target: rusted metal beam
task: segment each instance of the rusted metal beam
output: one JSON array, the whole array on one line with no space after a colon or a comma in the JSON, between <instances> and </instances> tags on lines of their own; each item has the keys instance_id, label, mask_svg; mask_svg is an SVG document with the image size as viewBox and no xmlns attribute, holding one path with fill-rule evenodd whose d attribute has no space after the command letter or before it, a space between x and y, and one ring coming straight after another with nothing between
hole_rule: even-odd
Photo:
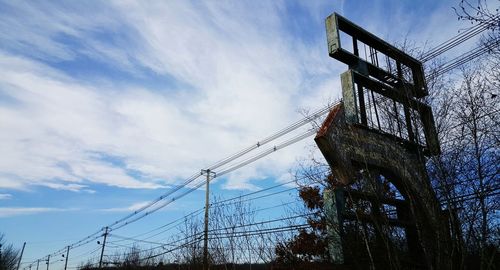
<instances>
[{"instance_id":1,"label":"rusted metal beam","mask_svg":"<svg viewBox=\"0 0 500 270\"><path fill-rule=\"evenodd\" d=\"M358 105L355 99L354 88L355 85L368 88L374 92L389 98L402 105L419 113L422 124L425 140L426 140L424 150L425 153L431 155L435 155L440 153L440 147L431 107L430 106L415 99L407 97L404 93L397 91L391 87L381 82L372 79L353 70L349 70L341 74L342 89L343 93L346 119L349 123L360 123L360 120L357 115L358 114L358 106L361 107L361 104ZM408 112L406 123L412 125L410 117ZM413 132L410 125L411 136L409 132L412 139L416 136ZM415 140L409 140L415 143ZM362 103L360 99L358 103ZM360 109L359 113L363 113Z\"/></svg>"},{"instance_id":2,"label":"rusted metal beam","mask_svg":"<svg viewBox=\"0 0 500 270\"><path fill-rule=\"evenodd\" d=\"M428 95L423 68L421 62L362 28L336 13L335 13L326 18L326 24L328 48L330 56L352 67L357 66L362 62L368 67L370 75L393 86L398 86L402 83L398 76L376 66L363 60L356 55L356 47L353 48L354 54L342 47L341 43L340 32L350 35L353 39L359 40L370 47L375 49L379 52L403 64L411 70L413 82L403 82L410 85L408 89L412 89L412 95L418 98Z\"/></svg>"}]
</instances>

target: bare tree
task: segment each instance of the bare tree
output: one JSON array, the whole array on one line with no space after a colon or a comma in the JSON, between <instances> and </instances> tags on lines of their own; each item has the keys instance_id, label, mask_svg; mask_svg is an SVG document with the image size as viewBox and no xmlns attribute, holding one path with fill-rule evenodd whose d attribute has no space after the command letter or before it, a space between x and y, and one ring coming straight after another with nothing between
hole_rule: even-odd
<instances>
[{"instance_id":1,"label":"bare tree","mask_svg":"<svg viewBox=\"0 0 500 270\"><path fill-rule=\"evenodd\" d=\"M5 238L4 234L0 233L0 269L3 270L12 270L17 269L17 265L19 258L19 252L18 250L14 248L12 244L7 244Z\"/></svg>"}]
</instances>

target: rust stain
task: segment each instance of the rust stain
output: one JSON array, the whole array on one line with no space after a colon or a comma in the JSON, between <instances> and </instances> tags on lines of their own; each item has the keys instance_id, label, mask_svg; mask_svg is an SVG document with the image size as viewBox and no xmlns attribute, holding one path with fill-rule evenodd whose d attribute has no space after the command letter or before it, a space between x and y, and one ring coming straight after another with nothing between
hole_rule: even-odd
<instances>
[{"instance_id":1,"label":"rust stain","mask_svg":"<svg viewBox=\"0 0 500 270\"><path fill-rule=\"evenodd\" d=\"M329 128L331 124L335 118L337 114L340 110L342 106L342 103L340 103L332 108L322 125L317 134L315 138L316 139L324 136Z\"/></svg>"}]
</instances>

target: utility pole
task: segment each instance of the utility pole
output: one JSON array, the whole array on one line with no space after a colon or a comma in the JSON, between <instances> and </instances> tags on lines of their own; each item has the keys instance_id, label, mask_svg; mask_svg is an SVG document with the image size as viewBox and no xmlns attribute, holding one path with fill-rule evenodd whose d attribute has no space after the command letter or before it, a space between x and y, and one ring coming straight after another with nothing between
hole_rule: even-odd
<instances>
[{"instance_id":1,"label":"utility pole","mask_svg":"<svg viewBox=\"0 0 500 270\"><path fill-rule=\"evenodd\" d=\"M49 270L50 260L50 255L48 255L47 262L47 270Z\"/></svg>"},{"instance_id":2,"label":"utility pole","mask_svg":"<svg viewBox=\"0 0 500 270\"><path fill-rule=\"evenodd\" d=\"M204 270L208 270L209 268L208 253L208 229L209 207L209 183L211 179L211 178L215 177L215 173L210 171L210 169L206 169L208 170L202 170L201 172L202 174L206 174L206 197L205 207L204 228L204 241L203 262L203 268Z\"/></svg>"},{"instance_id":3,"label":"utility pole","mask_svg":"<svg viewBox=\"0 0 500 270\"><path fill-rule=\"evenodd\" d=\"M37 266L36 270L39 270L39 264L40 260L38 258L37 262Z\"/></svg>"},{"instance_id":4,"label":"utility pole","mask_svg":"<svg viewBox=\"0 0 500 270\"><path fill-rule=\"evenodd\" d=\"M64 270L68 269L67 268L67 266L69 255L70 246L67 246L67 250L65 260L65 265Z\"/></svg>"},{"instance_id":5,"label":"utility pole","mask_svg":"<svg viewBox=\"0 0 500 270\"><path fill-rule=\"evenodd\" d=\"M105 232L103 236L104 236L104 240L103 240L101 252L99 264L99 269L103 268L102 267L102 263L104 252L106 241L108 233L108 227L105 227Z\"/></svg>"},{"instance_id":6,"label":"utility pole","mask_svg":"<svg viewBox=\"0 0 500 270\"><path fill-rule=\"evenodd\" d=\"M24 242L23 245L20 255L19 262L18 260L17 270L19 270L22 258L26 244L26 242Z\"/></svg>"}]
</instances>

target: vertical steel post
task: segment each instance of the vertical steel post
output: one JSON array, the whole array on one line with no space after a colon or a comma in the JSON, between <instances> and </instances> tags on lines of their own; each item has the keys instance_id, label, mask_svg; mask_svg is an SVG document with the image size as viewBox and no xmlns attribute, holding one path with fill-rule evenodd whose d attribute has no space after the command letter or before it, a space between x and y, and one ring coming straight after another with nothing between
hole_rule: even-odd
<instances>
[{"instance_id":1,"label":"vertical steel post","mask_svg":"<svg viewBox=\"0 0 500 270\"><path fill-rule=\"evenodd\" d=\"M47 270L49 270L50 260L50 255L48 255L47 262Z\"/></svg>"},{"instance_id":2,"label":"vertical steel post","mask_svg":"<svg viewBox=\"0 0 500 270\"><path fill-rule=\"evenodd\" d=\"M357 40L353 35L352 39L353 47L353 51L354 55L358 56L359 58L359 52L358 47Z\"/></svg>"},{"instance_id":3,"label":"vertical steel post","mask_svg":"<svg viewBox=\"0 0 500 270\"><path fill-rule=\"evenodd\" d=\"M64 270L67 270L68 259L69 255L70 246L67 246L67 249L65 261L65 265Z\"/></svg>"},{"instance_id":4,"label":"vertical steel post","mask_svg":"<svg viewBox=\"0 0 500 270\"><path fill-rule=\"evenodd\" d=\"M40 260L38 258L37 262L37 266L36 270L39 270L39 264Z\"/></svg>"},{"instance_id":5,"label":"vertical steel post","mask_svg":"<svg viewBox=\"0 0 500 270\"><path fill-rule=\"evenodd\" d=\"M26 242L24 242L20 255L20 256L17 266L17 270L19 270L22 258L26 244Z\"/></svg>"},{"instance_id":6,"label":"vertical steel post","mask_svg":"<svg viewBox=\"0 0 500 270\"><path fill-rule=\"evenodd\" d=\"M105 232L103 236L104 236L104 240L103 240L101 252L99 264L99 269L103 268L102 267L102 263L104 252L106 241L108 233L108 227L105 227Z\"/></svg>"}]
</instances>

